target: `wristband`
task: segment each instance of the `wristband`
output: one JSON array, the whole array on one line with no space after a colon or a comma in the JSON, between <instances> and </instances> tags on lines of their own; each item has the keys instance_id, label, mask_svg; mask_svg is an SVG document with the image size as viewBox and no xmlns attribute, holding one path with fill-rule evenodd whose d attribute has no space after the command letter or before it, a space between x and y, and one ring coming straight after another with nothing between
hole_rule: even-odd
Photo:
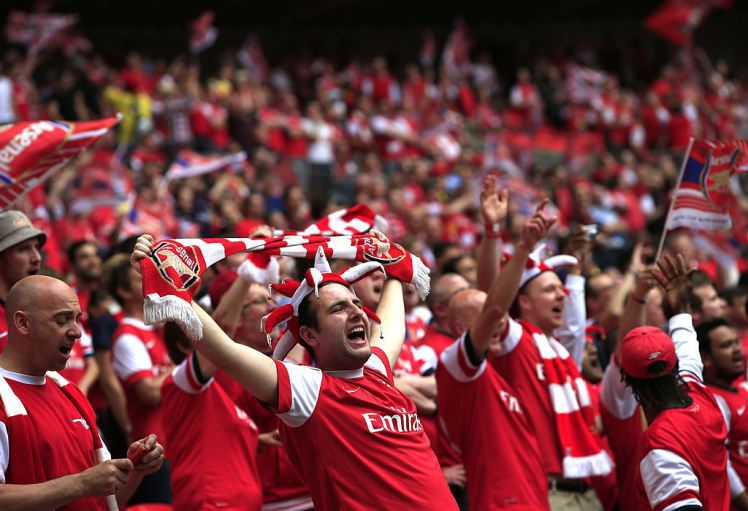
<instances>
[{"instance_id":1,"label":"wristband","mask_svg":"<svg viewBox=\"0 0 748 511\"><path fill-rule=\"evenodd\" d=\"M497 239L501 237L501 223L484 223L484 234L486 238Z\"/></svg>"}]
</instances>

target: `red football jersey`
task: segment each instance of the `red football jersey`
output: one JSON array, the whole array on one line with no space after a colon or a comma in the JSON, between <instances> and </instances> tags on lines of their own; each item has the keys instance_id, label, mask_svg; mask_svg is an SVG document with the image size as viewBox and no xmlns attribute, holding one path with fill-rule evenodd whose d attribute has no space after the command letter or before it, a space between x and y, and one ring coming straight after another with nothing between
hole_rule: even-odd
<instances>
[{"instance_id":1,"label":"red football jersey","mask_svg":"<svg viewBox=\"0 0 748 511\"><path fill-rule=\"evenodd\" d=\"M708 390L714 394L725 418L728 430L728 451L731 464L740 479L744 483L748 482L748 413L745 413L748 408L748 385L744 382L732 390L724 389L707 384Z\"/></svg>"},{"instance_id":2,"label":"red football jersey","mask_svg":"<svg viewBox=\"0 0 748 511\"><path fill-rule=\"evenodd\" d=\"M730 495L727 470L727 452L725 445L727 434L724 418L714 397L700 381L703 369L698 344L690 315L681 314L669 319L670 333L675 345L681 374L686 382L692 402L688 407L667 409L659 414L647 428L640 443L636 459L640 460L636 468L637 504L636 509L662 511L689 505L696 505L710 511L727 511L730 506Z\"/></svg>"},{"instance_id":3,"label":"red football jersey","mask_svg":"<svg viewBox=\"0 0 748 511\"><path fill-rule=\"evenodd\" d=\"M200 511L206 509L216 509L236 511L260 511L262 504L262 494L256 462L256 454L259 431L253 420L229 398L225 391L211 378L204 384L198 379L194 366L195 355L191 355L175 368L162 385L162 398L163 428L169 440L169 454L171 465L171 482L174 508L186 511Z\"/></svg>"},{"instance_id":4,"label":"red football jersey","mask_svg":"<svg viewBox=\"0 0 748 511\"><path fill-rule=\"evenodd\" d=\"M451 494L426 437L412 401L394 386L393 377L386 355L375 347L372 355L363 368L348 371L324 372L314 368L277 362L279 390L277 413L282 422L281 435L290 460L297 467L310 490L317 511L340 510L405 509L456 510L457 506Z\"/></svg>"},{"instance_id":5,"label":"red football jersey","mask_svg":"<svg viewBox=\"0 0 748 511\"><path fill-rule=\"evenodd\" d=\"M160 334L155 327L145 325L142 321L132 318L123 318L113 336L112 347L112 364L115 372L123 384L127 400L127 411L133 428L132 438L142 438L154 432L162 443L166 444L161 423L162 412L160 406L150 406L142 403L134 391L134 385L146 377L157 378L172 367L166 346Z\"/></svg>"},{"instance_id":6,"label":"red football jersey","mask_svg":"<svg viewBox=\"0 0 748 511\"><path fill-rule=\"evenodd\" d=\"M442 352L437 370L438 400L441 417L451 439L460 449L466 473L470 509L533 511L549 509L547 478L543 468L534 433L513 391L502 377L484 361L478 366L474 366L467 355L465 343L470 342L468 336L464 336Z\"/></svg>"},{"instance_id":7,"label":"red football jersey","mask_svg":"<svg viewBox=\"0 0 748 511\"><path fill-rule=\"evenodd\" d=\"M546 473L553 474L562 474L561 450L548 388L544 373L543 363L531 333L510 318L506 334L502 342L501 356L490 359L491 364L515 391L523 404L524 410L535 431L539 449L543 454L542 459Z\"/></svg>"},{"instance_id":8,"label":"red football jersey","mask_svg":"<svg viewBox=\"0 0 748 511\"><path fill-rule=\"evenodd\" d=\"M260 472L263 500L266 510L277 511L300 511L312 508L312 502L309 493L282 447L267 446L257 454L257 465L261 468ZM231 399L255 421L261 433L266 433L278 429L279 418L239 384L221 371L216 371L215 379Z\"/></svg>"},{"instance_id":9,"label":"red football jersey","mask_svg":"<svg viewBox=\"0 0 748 511\"><path fill-rule=\"evenodd\" d=\"M15 373L0 369L0 373L28 412L28 418L34 429L38 440L36 452L38 459L27 461L38 465L37 470L43 470L42 478L36 482L43 482L83 471L97 464L96 456L89 426L76 407L57 384L44 377L36 377ZM0 483L14 483L14 463L24 463L24 457L13 458L12 453L13 446L8 444L8 434L5 427L5 409L0 402ZM104 498L87 497L58 508L59 511L77 511L106 510L107 506Z\"/></svg>"}]
</instances>

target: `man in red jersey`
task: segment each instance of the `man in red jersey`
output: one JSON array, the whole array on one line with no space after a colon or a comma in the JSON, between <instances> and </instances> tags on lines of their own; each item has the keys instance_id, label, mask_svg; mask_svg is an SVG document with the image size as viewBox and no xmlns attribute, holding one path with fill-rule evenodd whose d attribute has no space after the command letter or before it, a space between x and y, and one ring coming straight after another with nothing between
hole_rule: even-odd
<instances>
[{"instance_id":1,"label":"man in red jersey","mask_svg":"<svg viewBox=\"0 0 748 511\"><path fill-rule=\"evenodd\" d=\"M450 303L450 315L458 323L471 326L458 340L442 352L436 375L439 390L438 401L441 417L451 440L459 449L466 471L469 508L488 511L510 509L520 511L549 510L547 482L534 433L518 399L504 379L486 362L492 351L500 350L499 333L501 304L495 302L495 296L502 283L499 276L488 294L477 290L464 290L455 295Z\"/></svg>"},{"instance_id":2,"label":"man in red jersey","mask_svg":"<svg viewBox=\"0 0 748 511\"><path fill-rule=\"evenodd\" d=\"M348 284L382 267L375 263L364 263L339 274L332 274L321 250L314 268L307 270L304 282L286 282L288 288L295 289L291 307L279 308L266 321L266 327L290 313L288 337L281 339L275 355L282 359L293 343L301 341L312 354L318 368L283 363L228 338L205 312L193 303L193 308L203 324L203 338L194 346L210 360L275 410L281 420L281 435L290 458L305 479L317 511L387 509L457 510L456 506L420 423L413 402L395 388L392 370L404 340L405 326L402 284L392 277L385 282L377 312L382 325L370 328L369 313L351 291ZM147 235L139 238L132 256L134 264L151 253L153 239ZM414 264L420 263L406 252L404 262Z\"/></svg>"},{"instance_id":3,"label":"man in red jersey","mask_svg":"<svg viewBox=\"0 0 748 511\"><path fill-rule=\"evenodd\" d=\"M42 262L41 249L47 238L44 232L35 228L24 213L13 209L0 213L0 352L1 354L5 345L8 327L5 317L5 301L12 286L21 279L27 276L36 274L40 271Z\"/></svg>"},{"instance_id":4,"label":"man in red jersey","mask_svg":"<svg viewBox=\"0 0 748 511\"><path fill-rule=\"evenodd\" d=\"M600 502L585 478L608 475L612 469L612 461L604 450L594 425L594 407L579 370L585 338L584 280L576 258L566 255L543 259L542 246L534 248L539 239L528 232L523 234L510 261L520 259L500 272L507 272L505 284L499 291L498 303L511 304L511 316L507 315L508 307L502 309L501 348L489 362L514 390L534 428L545 471L548 476L551 510L571 508L595 511L602 509ZM543 214L544 201L538 207L531 221L523 227L526 232L533 224L540 223L546 233L556 219ZM555 271L563 265L570 268L564 285ZM485 279L486 271L481 267L479 281Z\"/></svg>"},{"instance_id":5,"label":"man in red jersey","mask_svg":"<svg viewBox=\"0 0 748 511\"><path fill-rule=\"evenodd\" d=\"M169 454L171 462L171 484L173 491L173 507L181 511L200 511L208 509L219 509L229 511L260 511L262 504L262 493L257 466L258 428L254 421L237 405L214 379L215 366L196 351L192 351L188 340L176 323L166 323L165 336L171 359L179 363L162 385L163 426L169 441Z\"/></svg>"},{"instance_id":6,"label":"man in red jersey","mask_svg":"<svg viewBox=\"0 0 748 511\"><path fill-rule=\"evenodd\" d=\"M748 496L741 492L748 481L748 416L745 412L748 405L748 387L745 382L736 385L735 380L745 374L745 366L742 342L735 331L725 319L715 318L701 324L696 328L696 332L704 368L703 375L707 387L715 397L725 417L728 431L729 474L733 509L748 509Z\"/></svg>"},{"instance_id":7,"label":"man in red jersey","mask_svg":"<svg viewBox=\"0 0 748 511\"><path fill-rule=\"evenodd\" d=\"M64 367L72 345L80 335L80 308L75 293L64 282L45 276L32 276L21 280L10 291L7 302L7 315L10 325L7 348L0 358L0 509L7 511L35 509L59 509L65 511L111 510L125 504L145 475L158 469L163 461L163 449L152 434L130 445L128 455L143 445L149 450L136 467L129 459L109 460L109 453L99 437L92 409L81 392L54 372Z\"/></svg>"},{"instance_id":8,"label":"man in red jersey","mask_svg":"<svg viewBox=\"0 0 748 511\"><path fill-rule=\"evenodd\" d=\"M131 267L127 258L123 257L108 272L107 287L109 292L119 303L124 315L112 337L112 368L121 382L126 395L127 411L132 427L132 438L139 438L146 432L155 432L168 447L168 440L163 433L161 404L161 385L173 367L161 333L156 327L147 325L143 321L142 281L139 273ZM169 486L169 464L167 460L159 471L146 478L133 499L134 503L170 503L171 497Z\"/></svg>"},{"instance_id":9,"label":"man in red jersey","mask_svg":"<svg viewBox=\"0 0 748 511\"><path fill-rule=\"evenodd\" d=\"M716 511L729 509L730 493L727 472L726 428L724 419L717 403L702 382L703 365L698 352L698 343L689 310L689 272L683 256L679 255L674 259L666 257L658 263L659 270L652 273L664 289L667 301L674 315L669 319L670 337L659 329L652 327L637 327L625 335L620 348L621 374L641 406L649 425L638 445L636 487L637 509L651 509L655 511L679 511L706 509Z\"/></svg>"}]
</instances>

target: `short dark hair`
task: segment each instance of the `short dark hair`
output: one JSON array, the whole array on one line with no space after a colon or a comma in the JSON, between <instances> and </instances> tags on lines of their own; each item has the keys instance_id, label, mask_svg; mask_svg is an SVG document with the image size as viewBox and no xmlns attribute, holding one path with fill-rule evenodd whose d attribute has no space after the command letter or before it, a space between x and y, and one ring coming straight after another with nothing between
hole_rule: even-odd
<instances>
[{"instance_id":1,"label":"short dark hair","mask_svg":"<svg viewBox=\"0 0 748 511\"><path fill-rule=\"evenodd\" d=\"M703 304L702 300L694 291L695 289L707 286L711 286L716 287L708 274L700 270L694 270L689 273L688 278L690 286L689 301L692 310L701 311Z\"/></svg>"},{"instance_id":2,"label":"short dark hair","mask_svg":"<svg viewBox=\"0 0 748 511\"><path fill-rule=\"evenodd\" d=\"M131 286L130 276L129 272L131 265L129 258L124 254L119 254L114 256L105 263L105 278L106 288L108 292L120 305L124 305L124 301L118 292L122 288L130 290Z\"/></svg>"},{"instance_id":3,"label":"short dark hair","mask_svg":"<svg viewBox=\"0 0 748 511\"><path fill-rule=\"evenodd\" d=\"M649 408L659 405L671 405L676 404L683 407L690 405L692 401L688 393L686 384L679 372L679 367L677 363L671 373L653 379L637 379L627 374L621 369L621 377L623 382L630 387L637 401L645 408ZM650 364L647 369L650 374L657 374L665 368L665 361L657 361Z\"/></svg>"},{"instance_id":4,"label":"short dark hair","mask_svg":"<svg viewBox=\"0 0 748 511\"><path fill-rule=\"evenodd\" d=\"M458 255L447 260L442 266L441 270L442 274L453 273L459 275L458 266L461 261L467 256L465 255Z\"/></svg>"},{"instance_id":5,"label":"short dark hair","mask_svg":"<svg viewBox=\"0 0 748 511\"><path fill-rule=\"evenodd\" d=\"M730 327L730 324L723 318L715 318L699 324L695 329L699 345L699 350L702 352L711 354L711 341L710 336L711 332L717 328L724 326Z\"/></svg>"},{"instance_id":6,"label":"short dark hair","mask_svg":"<svg viewBox=\"0 0 748 511\"><path fill-rule=\"evenodd\" d=\"M98 249L97 245L93 241L89 240L79 240L69 245L66 251L67 257L70 264L73 265L77 256L78 251L83 247L87 245L93 245Z\"/></svg>"},{"instance_id":7,"label":"short dark hair","mask_svg":"<svg viewBox=\"0 0 748 511\"><path fill-rule=\"evenodd\" d=\"M733 306L736 299L743 297L748 296L748 288L739 285L724 290L720 292L720 296L731 306Z\"/></svg>"}]
</instances>

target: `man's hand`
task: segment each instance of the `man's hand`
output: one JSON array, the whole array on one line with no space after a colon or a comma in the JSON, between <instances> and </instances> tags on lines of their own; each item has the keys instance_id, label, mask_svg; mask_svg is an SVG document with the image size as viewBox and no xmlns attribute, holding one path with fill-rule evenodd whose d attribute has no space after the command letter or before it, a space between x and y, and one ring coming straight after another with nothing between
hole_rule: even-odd
<instances>
[{"instance_id":1,"label":"man's hand","mask_svg":"<svg viewBox=\"0 0 748 511\"><path fill-rule=\"evenodd\" d=\"M96 465L78 474L78 478L82 488L81 495L92 496L104 496L113 495L127 483L129 475L133 470L133 466L131 461L127 459L114 459Z\"/></svg>"},{"instance_id":2,"label":"man's hand","mask_svg":"<svg viewBox=\"0 0 748 511\"><path fill-rule=\"evenodd\" d=\"M645 266L642 270L638 271L633 292L634 296L640 300L638 301L644 301L647 297L649 293L658 283L654 275L657 271L656 266Z\"/></svg>"},{"instance_id":3,"label":"man's hand","mask_svg":"<svg viewBox=\"0 0 748 511\"><path fill-rule=\"evenodd\" d=\"M135 268L138 273L140 273L140 260L150 256L153 246L154 239L150 234L142 234L137 240L130 258L131 265Z\"/></svg>"},{"instance_id":4,"label":"man's hand","mask_svg":"<svg viewBox=\"0 0 748 511\"><path fill-rule=\"evenodd\" d=\"M658 270L651 273L665 292L665 297L669 304L674 314L685 313L690 313L689 297L690 289L690 284L688 279L689 269L682 255L677 253L676 259L665 255L661 260L657 261Z\"/></svg>"},{"instance_id":5,"label":"man's hand","mask_svg":"<svg viewBox=\"0 0 748 511\"><path fill-rule=\"evenodd\" d=\"M444 476L447 481L448 485L458 486L456 487L464 488L466 483L466 477L465 470L463 465L453 465L455 466L444 467L442 470Z\"/></svg>"},{"instance_id":6,"label":"man's hand","mask_svg":"<svg viewBox=\"0 0 748 511\"><path fill-rule=\"evenodd\" d=\"M480 212L484 224L490 225L501 224L507 216L508 206L508 191L505 189L497 192L497 179L494 174L490 174L485 179L483 185L480 198Z\"/></svg>"},{"instance_id":7,"label":"man's hand","mask_svg":"<svg viewBox=\"0 0 748 511\"><path fill-rule=\"evenodd\" d=\"M574 229L570 236L564 253L572 256L576 258L578 262L575 268L571 269L570 272L576 274L584 273L584 269L590 267L592 262L592 251L593 241L587 235L583 229L579 224Z\"/></svg>"},{"instance_id":8,"label":"man's hand","mask_svg":"<svg viewBox=\"0 0 748 511\"><path fill-rule=\"evenodd\" d=\"M255 228L249 235L250 238L268 238L273 237L273 228L268 225L262 225Z\"/></svg>"},{"instance_id":9,"label":"man's hand","mask_svg":"<svg viewBox=\"0 0 748 511\"><path fill-rule=\"evenodd\" d=\"M268 432L259 434L259 439L258 447L260 451L273 447L282 447L282 443L279 432L276 428L275 430Z\"/></svg>"},{"instance_id":10,"label":"man's hand","mask_svg":"<svg viewBox=\"0 0 748 511\"><path fill-rule=\"evenodd\" d=\"M131 444L128 449L127 455L129 456L136 451L142 446L146 448L146 453L134 469L134 470L145 473L146 475L155 473L161 468L164 458L164 450L162 445L158 443L156 435L152 434Z\"/></svg>"},{"instance_id":11,"label":"man's hand","mask_svg":"<svg viewBox=\"0 0 748 511\"><path fill-rule=\"evenodd\" d=\"M523 227L519 248L531 252L532 250L539 241L546 237L550 229L557 219L555 216L548 216L544 214L542 210L549 201L548 199L544 199L537 207L533 216L527 221Z\"/></svg>"}]
</instances>

